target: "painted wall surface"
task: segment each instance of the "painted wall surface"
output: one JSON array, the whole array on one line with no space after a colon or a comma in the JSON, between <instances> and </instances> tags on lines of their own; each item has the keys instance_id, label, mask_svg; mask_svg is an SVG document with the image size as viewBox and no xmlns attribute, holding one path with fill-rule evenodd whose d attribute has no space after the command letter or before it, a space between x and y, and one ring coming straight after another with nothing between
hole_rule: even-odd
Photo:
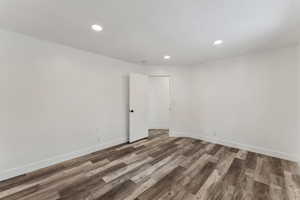
<instances>
[{"instance_id":1,"label":"painted wall surface","mask_svg":"<svg viewBox=\"0 0 300 200\"><path fill-rule=\"evenodd\" d=\"M298 151L297 151L299 156L298 159L299 165L300 163L300 43L298 46L298 137L296 138L298 141Z\"/></svg>"},{"instance_id":2,"label":"painted wall surface","mask_svg":"<svg viewBox=\"0 0 300 200\"><path fill-rule=\"evenodd\" d=\"M299 116L300 110L299 106L300 94L300 50L295 46L291 46L286 48L262 52L200 64L196 66L156 66L148 67L150 74L155 73L170 74L172 79L171 86L172 109L171 114L171 134L174 136L188 136L232 146L293 160L300 160L300 151Z\"/></svg>"},{"instance_id":3,"label":"painted wall surface","mask_svg":"<svg viewBox=\"0 0 300 200\"><path fill-rule=\"evenodd\" d=\"M0 142L0 177L6 177L21 172L45 165L77 155L83 150L88 151L126 141L128 132L128 73L133 72L141 72L142 68L136 65L59 45L38 40L19 34L4 31L0 31Z\"/></svg>"},{"instance_id":4,"label":"painted wall surface","mask_svg":"<svg viewBox=\"0 0 300 200\"><path fill-rule=\"evenodd\" d=\"M193 135L215 139L227 143L237 144L252 149L261 150L259 151L296 160L300 160L299 152L300 140L298 114L299 116L299 67L298 62L297 47L289 47L287 48L274 50L228 59L203 64L192 68L192 94L191 103L193 108L191 113L193 124L187 132Z\"/></svg>"}]
</instances>

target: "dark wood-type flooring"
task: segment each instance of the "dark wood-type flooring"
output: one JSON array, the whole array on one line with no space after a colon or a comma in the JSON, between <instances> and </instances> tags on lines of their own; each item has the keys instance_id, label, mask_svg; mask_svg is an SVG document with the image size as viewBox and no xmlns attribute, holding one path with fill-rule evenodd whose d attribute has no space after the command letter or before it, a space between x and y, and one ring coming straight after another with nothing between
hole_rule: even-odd
<instances>
[{"instance_id":1,"label":"dark wood-type flooring","mask_svg":"<svg viewBox=\"0 0 300 200\"><path fill-rule=\"evenodd\" d=\"M148 140L144 140L131 144L121 145L97 152L24 175L0 182L0 199L11 200L134 200L222 200L300 200L300 171L296 163L224 146L188 138L175 138L164 135Z\"/></svg>"},{"instance_id":2,"label":"dark wood-type flooring","mask_svg":"<svg viewBox=\"0 0 300 200\"><path fill-rule=\"evenodd\" d=\"M149 129L149 138L152 139L156 137L167 136L169 136L169 130L167 129Z\"/></svg>"}]
</instances>

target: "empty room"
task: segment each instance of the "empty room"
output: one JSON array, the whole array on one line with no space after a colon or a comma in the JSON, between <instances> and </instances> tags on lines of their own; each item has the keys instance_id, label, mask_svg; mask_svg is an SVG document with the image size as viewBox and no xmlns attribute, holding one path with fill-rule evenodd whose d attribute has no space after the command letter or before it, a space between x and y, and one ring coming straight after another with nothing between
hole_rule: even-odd
<instances>
[{"instance_id":1,"label":"empty room","mask_svg":"<svg viewBox=\"0 0 300 200\"><path fill-rule=\"evenodd\" d=\"M300 200L300 0L132 0L0 0L0 200Z\"/></svg>"}]
</instances>

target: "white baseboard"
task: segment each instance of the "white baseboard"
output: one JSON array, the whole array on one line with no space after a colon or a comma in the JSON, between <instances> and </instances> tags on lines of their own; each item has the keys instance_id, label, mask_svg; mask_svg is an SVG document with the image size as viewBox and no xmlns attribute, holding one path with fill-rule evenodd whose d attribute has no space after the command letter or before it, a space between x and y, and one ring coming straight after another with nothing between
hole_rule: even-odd
<instances>
[{"instance_id":1,"label":"white baseboard","mask_svg":"<svg viewBox=\"0 0 300 200\"><path fill-rule=\"evenodd\" d=\"M57 156L47 159L28 164L21 167L6 170L2 172L0 172L0 181L4 180L24 174L40 169L47 167L69 160L97 151L127 142L128 140L125 138L121 138L123 139L118 139L108 142L94 146L88 147L84 149L79 150L65 154Z\"/></svg>"},{"instance_id":2,"label":"white baseboard","mask_svg":"<svg viewBox=\"0 0 300 200\"><path fill-rule=\"evenodd\" d=\"M173 131L170 134L170 136L177 137L189 137L202 140L213 143L220 144L226 146L232 147L249 151L262 154L269 156L276 157L282 159L288 160L299 163L299 155L291 155L287 153L283 152L276 151L269 149L264 148L251 145L243 144L237 142L216 138L210 137L205 135L193 133L190 133Z\"/></svg>"}]
</instances>

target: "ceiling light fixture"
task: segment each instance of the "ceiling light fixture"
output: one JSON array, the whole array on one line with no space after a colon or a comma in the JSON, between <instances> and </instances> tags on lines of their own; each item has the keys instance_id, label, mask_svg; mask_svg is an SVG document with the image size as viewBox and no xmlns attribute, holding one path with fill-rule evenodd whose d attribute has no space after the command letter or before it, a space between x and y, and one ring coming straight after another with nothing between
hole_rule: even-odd
<instances>
[{"instance_id":1,"label":"ceiling light fixture","mask_svg":"<svg viewBox=\"0 0 300 200\"><path fill-rule=\"evenodd\" d=\"M223 44L223 41L221 40L217 40L214 42L214 46L217 46Z\"/></svg>"},{"instance_id":2,"label":"ceiling light fixture","mask_svg":"<svg viewBox=\"0 0 300 200\"><path fill-rule=\"evenodd\" d=\"M91 26L91 27L94 31L99 32L103 30L103 27L99 26L101 25L95 24Z\"/></svg>"},{"instance_id":3,"label":"ceiling light fixture","mask_svg":"<svg viewBox=\"0 0 300 200\"><path fill-rule=\"evenodd\" d=\"M170 60L171 58L171 56L167 55L165 55L164 58L166 60Z\"/></svg>"}]
</instances>

